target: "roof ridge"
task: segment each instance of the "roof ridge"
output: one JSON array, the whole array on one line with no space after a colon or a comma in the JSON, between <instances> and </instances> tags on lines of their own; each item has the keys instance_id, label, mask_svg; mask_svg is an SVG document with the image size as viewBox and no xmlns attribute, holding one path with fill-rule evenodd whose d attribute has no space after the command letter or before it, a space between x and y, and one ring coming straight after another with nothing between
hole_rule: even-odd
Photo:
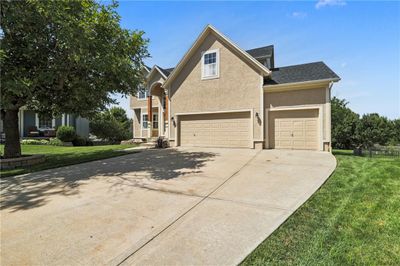
<instances>
[{"instance_id":1,"label":"roof ridge","mask_svg":"<svg viewBox=\"0 0 400 266\"><path fill-rule=\"evenodd\" d=\"M311 64L322 63L325 65L327 65L322 61L316 61L312 62L304 63L299 64L291 65L282 66L273 68L271 70L283 68L285 68L297 66L307 65Z\"/></svg>"},{"instance_id":2,"label":"roof ridge","mask_svg":"<svg viewBox=\"0 0 400 266\"><path fill-rule=\"evenodd\" d=\"M246 51L254 50L264 48L270 47L274 47L274 45L272 44L268 45L267 45L254 48L248 49Z\"/></svg>"}]
</instances>

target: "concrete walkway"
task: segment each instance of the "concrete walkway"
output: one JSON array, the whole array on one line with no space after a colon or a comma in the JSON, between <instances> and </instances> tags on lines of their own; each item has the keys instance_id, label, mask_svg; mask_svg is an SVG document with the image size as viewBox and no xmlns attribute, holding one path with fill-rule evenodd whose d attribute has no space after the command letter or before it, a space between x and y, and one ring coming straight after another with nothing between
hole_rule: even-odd
<instances>
[{"instance_id":1,"label":"concrete walkway","mask_svg":"<svg viewBox=\"0 0 400 266\"><path fill-rule=\"evenodd\" d=\"M148 150L136 154L35 173L1 180L1 265L41 264L62 265L78 264L137 265L161 264L166 265L196 265L205 264L232 265L238 263L272 232L319 188L335 168L336 162L332 154L319 152L231 149L182 149Z\"/></svg>"}]
</instances>

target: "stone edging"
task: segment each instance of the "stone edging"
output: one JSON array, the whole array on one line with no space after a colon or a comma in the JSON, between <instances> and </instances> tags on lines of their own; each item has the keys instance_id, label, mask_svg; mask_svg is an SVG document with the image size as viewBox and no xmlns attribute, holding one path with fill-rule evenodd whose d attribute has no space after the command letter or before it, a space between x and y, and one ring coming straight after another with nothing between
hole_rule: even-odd
<instances>
[{"instance_id":1,"label":"stone edging","mask_svg":"<svg viewBox=\"0 0 400 266\"><path fill-rule=\"evenodd\" d=\"M13 169L22 166L28 166L44 162L45 160L45 155L41 155L39 154L37 155L23 156L18 158L2 159L0 159L0 169Z\"/></svg>"}]
</instances>

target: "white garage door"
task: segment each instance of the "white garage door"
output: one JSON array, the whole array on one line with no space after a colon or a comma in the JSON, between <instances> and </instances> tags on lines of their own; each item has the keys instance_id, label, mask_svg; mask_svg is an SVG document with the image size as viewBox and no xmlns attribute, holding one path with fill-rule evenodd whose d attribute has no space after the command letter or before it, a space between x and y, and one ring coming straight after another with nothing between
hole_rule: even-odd
<instances>
[{"instance_id":1,"label":"white garage door","mask_svg":"<svg viewBox=\"0 0 400 266\"><path fill-rule=\"evenodd\" d=\"M241 112L239 113L204 114L198 115L185 115L179 116L179 125L180 145L185 146L219 147L250 147L250 141L251 125L250 112Z\"/></svg>"},{"instance_id":2,"label":"white garage door","mask_svg":"<svg viewBox=\"0 0 400 266\"><path fill-rule=\"evenodd\" d=\"M317 150L318 148L318 122L317 118L275 118L275 148L282 149L294 149Z\"/></svg>"}]
</instances>

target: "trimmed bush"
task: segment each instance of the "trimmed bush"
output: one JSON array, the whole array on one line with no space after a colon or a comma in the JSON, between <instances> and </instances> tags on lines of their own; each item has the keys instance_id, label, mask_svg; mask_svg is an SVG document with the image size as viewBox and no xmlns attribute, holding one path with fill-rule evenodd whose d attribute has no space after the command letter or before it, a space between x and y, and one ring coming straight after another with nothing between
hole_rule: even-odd
<instances>
[{"instance_id":1,"label":"trimmed bush","mask_svg":"<svg viewBox=\"0 0 400 266\"><path fill-rule=\"evenodd\" d=\"M76 135L75 130L73 127L69 126L60 126L57 130L57 131L56 135L58 139L64 142L71 142L75 139Z\"/></svg>"},{"instance_id":2,"label":"trimmed bush","mask_svg":"<svg viewBox=\"0 0 400 266\"><path fill-rule=\"evenodd\" d=\"M48 144L50 145L57 146L63 146L63 143L60 139L56 138L52 138L50 139Z\"/></svg>"},{"instance_id":3,"label":"trimmed bush","mask_svg":"<svg viewBox=\"0 0 400 266\"><path fill-rule=\"evenodd\" d=\"M77 134L75 138L72 142L74 147L75 146L86 146L87 144L87 143L86 139L85 139L78 135Z\"/></svg>"}]
</instances>

